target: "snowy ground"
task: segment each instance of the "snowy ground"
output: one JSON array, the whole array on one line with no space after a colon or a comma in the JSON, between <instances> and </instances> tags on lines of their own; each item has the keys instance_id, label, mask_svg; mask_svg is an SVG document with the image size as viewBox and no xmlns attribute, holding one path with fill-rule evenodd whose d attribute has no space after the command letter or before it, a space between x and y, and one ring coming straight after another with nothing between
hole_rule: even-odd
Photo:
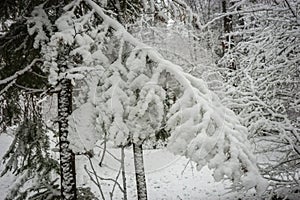
<instances>
[{"instance_id":1,"label":"snowy ground","mask_svg":"<svg viewBox=\"0 0 300 200\"><path fill-rule=\"evenodd\" d=\"M16 178L15 176L9 175L5 175L2 177L0 177L0 200L4 200L5 197L8 192L9 188L9 186L13 183ZM12 137L5 134L0 134L0 160L1 158L0 167L0 175L3 169L3 167L2 158L3 156L7 150L12 140Z\"/></svg>"},{"instance_id":2,"label":"snowy ground","mask_svg":"<svg viewBox=\"0 0 300 200\"><path fill-rule=\"evenodd\" d=\"M225 188L230 186L229 182L214 182L211 172L208 168L204 168L200 171L197 171L195 167L184 158L179 156L175 156L165 150L145 150L145 162L148 194L149 200L203 200L201 199L209 200L246 199L256 199L250 193L246 195L235 193L229 193ZM118 161L117 161L108 154L106 154L103 167L100 167L96 164L100 161L96 155L92 160L95 168L99 176L106 178L112 178L117 175L120 165ZM84 156L79 156L77 160L77 178L78 186L91 186L97 197L100 197L98 188L92 184L83 167L85 164L89 169L90 165L88 159ZM135 179L133 171L133 159L131 149L126 149L125 153L126 155L126 171L127 181L128 199L132 200L136 199L135 183ZM0 178L0 200L3 200L8 191L8 188L16 177L6 175ZM0 134L0 156L2 157L4 153L7 149L12 138L4 134ZM102 186L106 199L110 199L109 194L113 186L113 181L101 181ZM113 199L121 199L122 195L119 189L116 187ZM114 149L110 148L109 152L119 158L120 149Z\"/></svg>"},{"instance_id":3,"label":"snowy ground","mask_svg":"<svg viewBox=\"0 0 300 200\"><path fill-rule=\"evenodd\" d=\"M242 194L234 193L230 193L225 189L230 186L230 182L215 182L209 169L205 167L201 171L197 171L193 164L183 157L179 156L175 156L165 150L145 150L144 154L148 196L150 200L181 200L199 200L203 199L208 200L232 200L241 198L242 199L255 199L249 192L246 196ZM128 199L136 199L135 182L135 177L133 171L133 157L131 149L126 149L125 153L126 155L126 168ZM119 169L120 165L117 161L107 154L104 161L105 164L103 168L98 167L99 160L97 158L93 158L95 165L100 176L104 178L111 177L116 177ZM109 198L109 193L113 186L113 182L107 181L101 186L108 200ZM81 172L82 176L78 176L78 182L85 182L89 179L85 174ZM120 150L116 149L109 149L109 152L116 156L120 155ZM122 195L120 191L117 189L113 199L121 199ZM89 166L87 159L81 158L77 163ZM93 190L97 191L97 189L93 186ZM82 169L84 167L78 166L77 167Z\"/></svg>"}]
</instances>

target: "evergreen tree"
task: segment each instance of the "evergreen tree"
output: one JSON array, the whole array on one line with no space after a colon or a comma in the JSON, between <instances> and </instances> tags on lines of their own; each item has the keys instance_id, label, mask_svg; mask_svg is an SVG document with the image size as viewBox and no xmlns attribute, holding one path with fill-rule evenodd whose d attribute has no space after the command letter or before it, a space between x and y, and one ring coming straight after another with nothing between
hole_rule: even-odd
<instances>
[{"instance_id":1,"label":"evergreen tree","mask_svg":"<svg viewBox=\"0 0 300 200\"><path fill-rule=\"evenodd\" d=\"M4 159L5 167L1 173L1 177L11 171L16 176L18 177L14 184L11 186L10 191L7 195L6 199L52 199L59 199L58 185L53 176L58 173L58 165L57 161L53 159L49 152L50 144L46 128L41 115L40 108L36 103L35 95L31 94L26 94L24 99L22 101L24 110L22 113L22 119L17 125L14 131L14 138L10 147L2 159ZM26 190L22 189L26 187Z\"/></svg>"},{"instance_id":2,"label":"evergreen tree","mask_svg":"<svg viewBox=\"0 0 300 200\"><path fill-rule=\"evenodd\" d=\"M57 163L49 158L49 140L46 134L45 126L42 120L40 111L36 105L39 100L40 94L47 94L52 92L51 89L46 89L49 87L46 74L41 67L43 62L40 45L45 44L52 31L52 24L61 10L57 7L64 4L62 2L54 1L49 2L43 1L2 1L4 8L1 14L1 18L4 23L8 24L1 39L1 101L4 102L1 106L2 120L1 126L5 128L13 125L17 125L14 141L5 157L8 161L2 175L4 175L9 169L13 169L17 174L22 174L19 182L14 186L8 199L20 198L22 199L27 197L40 199L45 198L54 198L59 195L56 193L57 185L51 174L57 167ZM37 179L36 183L32 185L32 189L22 192L18 190L32 178ZM24 103L28 97L27 93L30 93L30 103ZM23 153L18 153L15 149L24 149ZM17 161L21 159L25 160L20 165ZM30 110L35 108L35 113ZM38 144L44 144L44 146L36 145Z\"/></svg>"}]
</instances>

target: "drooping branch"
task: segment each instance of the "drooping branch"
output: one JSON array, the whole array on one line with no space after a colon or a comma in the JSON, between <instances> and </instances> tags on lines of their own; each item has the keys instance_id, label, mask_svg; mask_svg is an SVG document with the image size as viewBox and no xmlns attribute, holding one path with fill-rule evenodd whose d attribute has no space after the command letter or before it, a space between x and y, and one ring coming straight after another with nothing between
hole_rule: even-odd
<instances>
[{"instance_id":1,"label":"drooping branch","mask_svg":"<svg viewBox=\"0 0 300 200\"><path fill-rule=\"evenodd\" d=\"M102 51L107 44L97 44L97 53L109 62L103 63L104 73L98 76L98 82L97 86L99 97L96 103L97 110L100 114L96 118L96 123L106 123L102 129L107 129L110 138L118 145L126 145L130 142L139 142L150 138L152 133L161 128L162 121L166 116L167 124L166 128L172 133L168 148L175 153L184 155L197 163L200 170L203 165L207 165L215 171L215 180L220 180L226 176L238 183L242 182L248 188L257 186L259 193L263 191L265 183L259 174L254 157L251 151L251 146L247 140L246 128L241 125L237 116L230 110L221 104L217 96L211 92L203 81L185 73L181 67L167 60L154 49L144 44L134 37L116 20L107 15L99 5L91 0L83 0L94 13L99 21L100 26L110 30L111 37L109 42L118 44L112 47L114 55L106 55ZM93 66L93 59L94 49L90 48L94 40L94 34L87 30L73 38L73 25L66 28L62 26L62 31L55 36L58 41L62 40L71 45L76 44L76 52L90 56L89 66ZM166 73L172 77L178 91L175 102L167 112L164 108L166 89L162 86L169 81L162 77ZM62 22L65 19L75 20L82 27L92 21L90 15L84 15L85 23L79 19L69 12L58 21ZM251 182L253 175L258 179ZM87 38L83 44L81 37ZM102 27L98 32L102 32Z\"/></svg>"},{"instance_id":2,"label":"drooping branch","mask_svg":"<svg viewBox=\"0 0 300 200\"><path fill-rule=\"evenodd\" d=\"M116 36L133 47L129 56L126 61L126 66L129 71L129 81L133 88L138 87L134 85L142 85L139 91L144 93L145 98L137 97L138 105L144 105L140 108L138 107L140 118L143 118L146 110L140 111L141 109L150 108L149 104L158 92L164 93L159 84L159 78L162 72L168 73L172 76L179 86L181 91L178 95L178 99L167 114L168 122L167 128L172 132L169 144L169 149L176 154L181 154L186 156L198 164L199 170L203 165L207 165L214 170L215 179L220 180L225 176L232 178L236 183L241 182L246 188L257 187L258 193L262 193L266 187L266 183L259 174L258 168L255 163L255 159L251 151L251 146L247 140L246 128L241 125L238 119L233 112L221 104L217 96L211 92L203 81L184 72L181 67L163 58L163 56L154 49L146 45L135 38L118 22L104 13L102 8L90 0L84 0L104 22L108 26L115 32ZM123 111L113 111L116 117L124 116L123 112L129 112L129 118L135 120L134 115L135 111L127 110L126 107ZM147 61L155 64L150 75L143 75L143 68L147 68ZM110 68L114 69L124 67L122 63L119 61L112 64ZM114 102L115 108L117 101L122 107L121 100L111 96L109 102ZM123 123L125 127L130 126L127 122L123 122L121 117L116 125ZM158 98L153 101L155 106L159 107L161 99ZM253 176L257 177L256 181L250 181ZM133 136L133 141L139 137ZM127 82L119 77L118 80ZM130 73L131 67L134 72ZM118 82L115 87L119 87ZM124 87L124 89L133 89ZM117 90L114 89L115 95ZM115 132L120 135L118 131Z\"/></svg>"}]
</instances>

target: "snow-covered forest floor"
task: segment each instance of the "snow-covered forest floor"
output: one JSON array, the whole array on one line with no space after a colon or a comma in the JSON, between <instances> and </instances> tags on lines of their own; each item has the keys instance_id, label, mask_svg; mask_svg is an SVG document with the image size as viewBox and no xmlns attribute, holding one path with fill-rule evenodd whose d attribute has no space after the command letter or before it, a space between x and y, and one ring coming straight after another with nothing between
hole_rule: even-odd
<instances>
[{"instance_id":1,"label":"snow-covered forest floor","mask_svg":"<svg viewBox=\"0 0 300 200\"><path fill-rule=\"evenodd\" d=\"M176 156L164 149L157 150L145 150L144 154L147 185L150 200L181 200L193 200L197 199L216 200L232 200L241 198L246 200L255 199L251 190L246 194L235 192L230 192L230 181L215 182L212 176L212 172L205 166L201 171L197 171L195 165L182 156ZM101 178L113 178L117 176L119 170L120 164L116 159L112 157L109 153L113 154L116 158L120 157L120 149L109 148L105 157L103 166L99 168L98 164L100 159L101 152L95 152L95 157L92 158L93 166ZM87 156L79 156L76 161L77 167L77 183L78 187L90 186L95 195L101 200L100 193L97 186L92 182L84 169L85 164L89 170L90 166ZM132 149L129 148L125 150L125 165L126 171L128 199L136 199L136 191ZM9 186L15 181L15 176L9 173L0 180L0 193L7 194ZM4 134L0 134L0 158L8 148L12 139L11 136ZM106 198L110 199L110 193L115 182L109 181L101 181L101 187ZM121 199L123 194L116 185L115 191L113 195L113 199ZM0 200L4 200L5 196L1 195ZM118 179L119 183L122 184L121 178Z\"/></svg>"},{"instance_id":2,"label":"snow-covered forest floor","mask_svg":"<svg viewBox=\"0 0 300 200\"><path fill-rule=\"evenodd\" d=\"M241 197L245 198L244 194L232 193L227 193L230 191L226 188L230 186L230 183L226 181L220 182L215 182L209 169L205 166L201 171L197 171L193 163L188 163L188 160L180 156L176 156L165 150L145 150L145 166L147 183L147 187L149 195L149 199L154 200L160 199L171 200L180 199L189 200L201 199L214 200L237 199ZM131 149L126 150L127 157L126 160L126 168L128 196L129 199L136 199L136 193L135 178L133 162L133 157ZM97 167L97 171L105 177L112 177L116 176L118 169L117 170L118 163L107 156L106 167L101 168ZM107 196L108 196L113 184L112 182L107 182L103 185L103 189ZM114 199L121 199L122 194L118 191ZM115 149L109 149L115 155L119 154L119 151ZM87 178L85 173L81 172L80 178ZM79 163L84 164L88 162L83 160ZM252 195L248 194L249 199L253 199Z\"/></svg>"}]
</instances>

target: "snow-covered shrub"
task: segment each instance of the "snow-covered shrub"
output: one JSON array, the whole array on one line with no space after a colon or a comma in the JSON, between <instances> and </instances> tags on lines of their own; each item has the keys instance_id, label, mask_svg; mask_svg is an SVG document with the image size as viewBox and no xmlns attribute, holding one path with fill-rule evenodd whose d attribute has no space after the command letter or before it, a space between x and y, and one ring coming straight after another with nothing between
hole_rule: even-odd
<instances>
[{"instance_id":1,"label":"snow-covered shrub","mask_svg":"<svg viewBox=\"0 0 300 200\"><path fill-rule=\"evenodd\" d=\"M249 133L249 137L253 138L261 158L259 162L266 178L271 181L271 189L280 195L286 196L281 192L287 189L292 192L299 190L299 174L298 165L300 157L300 138L299 113L300 75L299 66L300 62L299 57L300 53L299 14L295 13L296 1L284 2L277 3L273 2L265 2L261 1L261 3L248 3L240 5L244 11L253 10L253 12L242 14L243 24L234 30L231 34L235 37L239 37L243 39L219 61L219 64L225 68L220 68L219 71L225 78L228 84L225 90L225 97L222 102L234 111L242 120L242 124L248 128ZM226 69L226 65L233 57L237 70Z\"/></svg>"}]
</instances>

